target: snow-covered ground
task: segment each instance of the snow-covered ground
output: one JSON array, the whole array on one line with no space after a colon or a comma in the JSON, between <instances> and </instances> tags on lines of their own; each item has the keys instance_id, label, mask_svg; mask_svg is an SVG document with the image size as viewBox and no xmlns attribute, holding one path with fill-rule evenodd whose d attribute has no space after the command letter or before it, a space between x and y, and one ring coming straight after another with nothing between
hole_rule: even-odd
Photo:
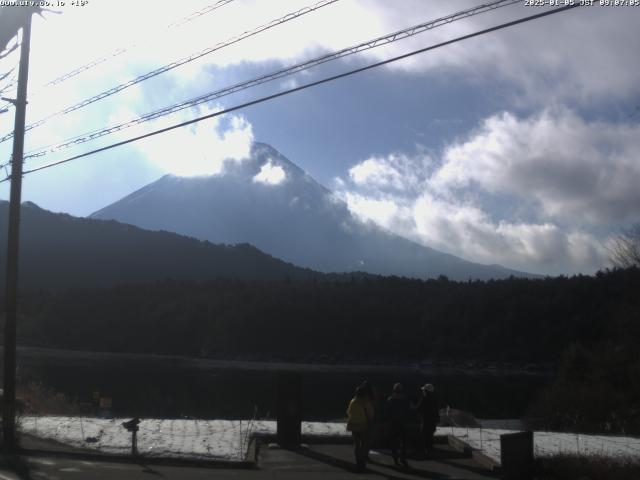
<instances>
[{"instance_id":1,"label":"snow-covered ground","mask_svg":"<svg viewBox=\"0 0 640 480\"><path fill-rule=\"evenodd\" d=\"M224 420L142 419L137 436L138 450L142 455L149 456L200 459L243 460L252 433L276 434L276 421ZM94 450L111 454L129 454L131 450L131 434L121 424L128 419L110 419L79 417L35 417L25 416L20 421L20 431L44 439L54 440L75 447ZM345 423L303 422L302 428L303 434L322 436L350 435L345 429Z\"/></svg>"},{"instance_id":2,"label":"snow-covered ground","mask_svg":"<svg viewBox=\"0 0 640 480\"><path fill-rule=\"evenodd\" d=\"M143 419L138 434L138 451L145 456L154 456L203 459L243 460L250 436L254 433L276 434L276 421L152 419ZM20 430L25 433L73 446L113 454L128 454L131 450L131 434L122 427L122 422L129 419L109 419L78 417L23 417L20 421ZM613 436L602 436L546 432L534 432L535 455L539 456L566 453L640 458L640 438ZM514 430L449 427L438 427L438 435L454 435L499 463L500 457L500 435ZM302 430L304 435L331 436L349 436L344 423L303 422Z\"/></svg>"},{"instance_id":3,"label":"snow-covered ground","mask_svg":"<svg viewBox=\"0 0 640 480\"><path fill-rule=\"evenodd\" d=\"M640 438L632 437L597 435L591 435L537 431L534 435L534 455L539 456L547 456L557 454L599 455L614 457L627 457L640 459ZM438 427L437 434L455 436L499 463L500 459L500 435L514 432L514 430L498 429L490 429L451 427Z\"/></svg>"}]
</instances>

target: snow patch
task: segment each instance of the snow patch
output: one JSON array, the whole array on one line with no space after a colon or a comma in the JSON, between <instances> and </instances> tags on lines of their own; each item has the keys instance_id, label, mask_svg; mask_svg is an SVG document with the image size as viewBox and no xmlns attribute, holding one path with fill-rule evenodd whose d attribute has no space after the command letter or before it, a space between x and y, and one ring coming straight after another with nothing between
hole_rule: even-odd
<instances>
[{"instance_id":1,"label":"snow patch","mask_svg":"<svg viewBox=\"0 0 640 480\"><path fill-rule=\"evenodd\" d=\"M266 163L262 165L260 172L253 177L253 183L261 183L269 185L277 185L283 182L286 178L286 174L284 169L279 165L275 165L271 158Z\"/></svg>"}]
</instances>

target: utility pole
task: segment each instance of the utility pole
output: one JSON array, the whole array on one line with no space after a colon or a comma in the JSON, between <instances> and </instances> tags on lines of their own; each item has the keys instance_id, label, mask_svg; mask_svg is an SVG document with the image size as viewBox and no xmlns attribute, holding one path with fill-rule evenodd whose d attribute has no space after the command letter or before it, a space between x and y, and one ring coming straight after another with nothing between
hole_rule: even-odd
<instances>
[{"instance_id":1,"label":"utility pole","mask_svg":"<svg viewBox=\"0 0 640 480\"><path fill-rule=\"evenodd\" d=\"M15 414L16 360L16 337L19 245L21 198L22 180L27 88L32 15L28 13L22 26L22 35L17 96L12 102L16 109L15 115L9 208L9 220L7 252L6 291L5 298L6 315L4 333L4 382L2 423L3 433L3 449L8 450L13 450L17 447Z\"/></svg>"}]
</instances>

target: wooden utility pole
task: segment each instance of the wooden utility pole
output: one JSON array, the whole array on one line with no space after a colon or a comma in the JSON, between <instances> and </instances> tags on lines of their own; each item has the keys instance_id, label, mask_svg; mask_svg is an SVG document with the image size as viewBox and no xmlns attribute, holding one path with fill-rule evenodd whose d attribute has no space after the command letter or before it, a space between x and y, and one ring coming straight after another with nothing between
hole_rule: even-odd
<instances>
[{"instance_id":1,"label":"wooden utility pole","mask_svg":"<svg viewBox=\"0 0 640 480\"><path fill-rule=\"evenodd\" d=\"M10 450L17 448L15 412L16 362L16 335L19 244L21 199L24 141L29 57L32 15L28 14L22 26L22 35L17 97L14 102L16 110L15 115L10 193L7 253L6 288L5 300L6 314L4 333L4 382L2 423L3 433L3 449Z\"/></svg>"}]
</instances>

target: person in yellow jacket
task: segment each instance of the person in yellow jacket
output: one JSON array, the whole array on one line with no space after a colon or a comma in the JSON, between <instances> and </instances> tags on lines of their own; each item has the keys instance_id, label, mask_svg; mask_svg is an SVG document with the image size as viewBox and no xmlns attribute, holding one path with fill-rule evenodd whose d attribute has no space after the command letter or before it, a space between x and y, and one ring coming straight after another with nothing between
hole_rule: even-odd
<instances>
[{"instance_id":1,"label":"person in yellow jacket","mask_svg":"<svg viewBox=\"0 0 640 480\"><path fill-rule=\"evenodd\" d=\"M363 471L366 464L369 447L369 431L374 413L374 408L371 402L368 398L365 388L360 386L356 388L355 397L350 401L347 411L348 419L346 429L352 433L354 441L354 450L356 463L358 470Z\"/></svg>"}]
</instances>

